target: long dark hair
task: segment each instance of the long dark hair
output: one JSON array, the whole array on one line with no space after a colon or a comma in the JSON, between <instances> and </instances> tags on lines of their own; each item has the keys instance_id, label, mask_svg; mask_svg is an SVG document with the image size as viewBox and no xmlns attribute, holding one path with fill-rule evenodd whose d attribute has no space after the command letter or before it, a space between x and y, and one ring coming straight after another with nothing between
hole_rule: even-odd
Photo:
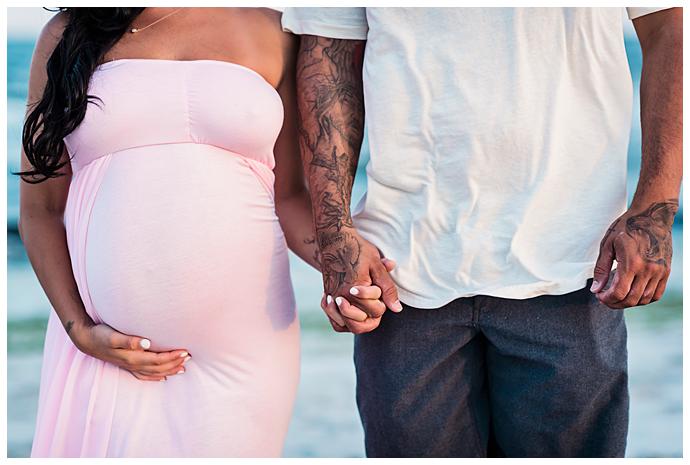
<instances>
[{"instance_id":1,"label":"long dark hair","mask_svg":"<svg viewBox=\"0 0 690 465\"><path fill-rule=\"evenodd\" d=\"M113 47L144 8L98 8L78 7L58 9L66 16L67 22L61 38L47 62L47 81L42 97L35 103L30 103L30 111L24 123L22 137L23 149L33 169L16 173L29 183L37 183L63 175L60 170L67 162L61 160L64 149L63 138L77 128L84 118L88 104L97 99L87 93L89 82L95 69L101 62L105 53Z\"/></svg>"}]
</instances>

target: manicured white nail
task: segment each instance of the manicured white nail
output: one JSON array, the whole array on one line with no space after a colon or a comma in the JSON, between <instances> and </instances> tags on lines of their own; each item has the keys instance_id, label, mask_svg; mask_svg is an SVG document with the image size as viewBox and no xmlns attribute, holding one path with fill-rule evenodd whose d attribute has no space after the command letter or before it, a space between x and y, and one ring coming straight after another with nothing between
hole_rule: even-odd
<instances>
[{"instance_id":1,"label":"manicured white nail","mask_svg":"<svg viewBox=\"0 0 690 465\"><path fill-rule=\"evenodd\" d=\"M355 287L353 287L350 289L350 293L353 295L357 295L359 294L359 290Z\"/></svg>"},{"instance_id":2,"label":"manicured white nail","mask_svg":"<svg viewBox=\"0 0 690 465\"><path fill-rule=\"evenodd\" d=\"M185 351L184 351L180 353L179 356L181 358L185 357L189 354Z\"/></svg>"},{"instance_id":3,"label":"manicured white nail","mask_svg":"<svg viewBox=\"0 0 690 465\"><path fill-rule=\"evenodd\" d=\"M337 296L335 300L338 307L340 307L342 303L343 299L341 296Z\"/></svg>"},{"instance_id":4,"label":"manicured white nail","mask_svg":"<svg viewBox=\"0 0 690 465\"><path fill-rule=\"evenodd\" d=\"M141 339L140 342L140 346L144 349L146 350L150 348L151 344L151 342L147 339Z\"/></svg>"},{"instance_id":5,"label":"manicured white nail","mask_svg":"<svg viewBox=\"0 0 690 465\"><path fill-rule=\"evenodd\" d=\"M183 363L184 363L191 359L191 356L187 356L184 360Z\"/></svg>"},{"instance_id":6,"label":"manicured white nail","mask_svg":"<svg viewBox=\"0 0 690 465\"><path fill-rule=\"evenodd\" d=\"M182 374L186 371L183 369L182 369L178 371L177 374Z\"/></svg>"},{"instance_id":7,"label":"manicured white nail","mask_svg":"<svg viewBox=\"0 0 690 465\"><path fill-rule=\"evenodd\" d=\"M327 304L331 305L330 304L332 303L333 299L331 295L328 295L326 299L327 300Z\"/></svg>"}]
</instances>

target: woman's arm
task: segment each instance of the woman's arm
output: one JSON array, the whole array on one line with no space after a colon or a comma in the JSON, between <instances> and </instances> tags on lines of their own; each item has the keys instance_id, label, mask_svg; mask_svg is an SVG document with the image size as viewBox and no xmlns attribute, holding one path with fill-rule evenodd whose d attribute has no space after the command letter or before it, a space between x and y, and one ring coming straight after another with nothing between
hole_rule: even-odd
<instances>
[{"instance_id":1,"label":"woman's arm","mask_svg":"<svg viewBox=\"0 0 690 465\"><path fill-rule=\"evenodd\" d=\"M20 181L20 214L18 229L29 258L41 284L58 315L66 331L76 345L75 334L81 334L83 328L90 327L93 323L85 311L74 279L66 243L63 215L71 177L71 171L68 163L61 171L65 175L36 184L30 184ZM40 100L46 83L46 63L61 35L64 22L62 15L58 13L44 28L37 42L32 61L30 75L27 108L27 114L36 102ZM21 166L24 172L32 167L22 149Z\"/></svg>"},{"instance_id":2,"label":"woman's arm","mask_svg":"<svg viewBox=\"0 0 690 465\"><path fill-rule=\"evenodd\" d=\"M150 346L150 342L140 337L124 335L103 324L96 325L86 312L75 281L69 255L63 218L71 177L70 166L68 162L61 171L65 175L35 184L20 181L20 215L18 229L31 263L40 283L67 333L77 348L87 354L115 364L129 370L139 379L160 380L171 374L177 373L184 357L180 357L181 351L158 353L144 351ZM32 61L30 74L27 112L31 111L34 104L40 100L47 80L46 63L60 39L66 23L62 13L55 16L44 28L37 42ZM32 168L22 149L22 171Z\"/></svg>"},{"instance_id":3,"label":"woman's arm","mask_svg":"<svg viewBox=\"0 0 690 465\"><path fill-rule=\"evenodd\" d=\"M304 261L320 271L321 265L319 250L316 244L313 226L313 217L309 194L304 180L298 143L297 114L295 82L295 70L296 54L299 38L285 33L285 48L286 64L278 90L284 105L284 123L275 145L275 191L276 211L289 248Z\"/></svg>"}]
</instances>

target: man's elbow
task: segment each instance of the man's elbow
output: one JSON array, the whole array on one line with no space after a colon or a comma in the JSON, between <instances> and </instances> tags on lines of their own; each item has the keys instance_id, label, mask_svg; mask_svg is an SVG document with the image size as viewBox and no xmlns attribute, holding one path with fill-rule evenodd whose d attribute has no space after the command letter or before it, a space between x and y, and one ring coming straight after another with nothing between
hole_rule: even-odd
<instances>
[{"instance_id":1,"label":"man's elbow","mask_svg":"<svg viewBox=\"0 0 690 465\"><path fill-rule=\"evenodd\" d=\"M673 8L673 9L653 14L663 14L663 20L658 22L639 39L643 54L656 53L677 54L682 57L683 33L682 8Z\"/></svg>"}]
</instances>

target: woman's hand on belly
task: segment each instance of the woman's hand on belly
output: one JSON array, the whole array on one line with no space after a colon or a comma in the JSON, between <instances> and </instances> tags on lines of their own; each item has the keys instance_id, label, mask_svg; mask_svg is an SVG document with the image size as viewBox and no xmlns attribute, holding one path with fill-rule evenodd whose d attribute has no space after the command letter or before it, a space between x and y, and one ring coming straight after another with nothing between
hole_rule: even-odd
<instances>
[{"instance_id":1,"label":"woman's hand on belly","mask_svg":"<svg viewBox=\"0 0 690 465\"><path fill-rule=\"evenodd\" d=\"M102 323L83 328L73 339L79 350L88 355L113 364L128 371L138 379L149 381L164 381L168 376L184 373L184 363L191 358L187 351L182 349L162 352L151 352L147 350L152 344L149 340L141 337L122 334L106 324Z\"/></svg>"}]
</instances>

